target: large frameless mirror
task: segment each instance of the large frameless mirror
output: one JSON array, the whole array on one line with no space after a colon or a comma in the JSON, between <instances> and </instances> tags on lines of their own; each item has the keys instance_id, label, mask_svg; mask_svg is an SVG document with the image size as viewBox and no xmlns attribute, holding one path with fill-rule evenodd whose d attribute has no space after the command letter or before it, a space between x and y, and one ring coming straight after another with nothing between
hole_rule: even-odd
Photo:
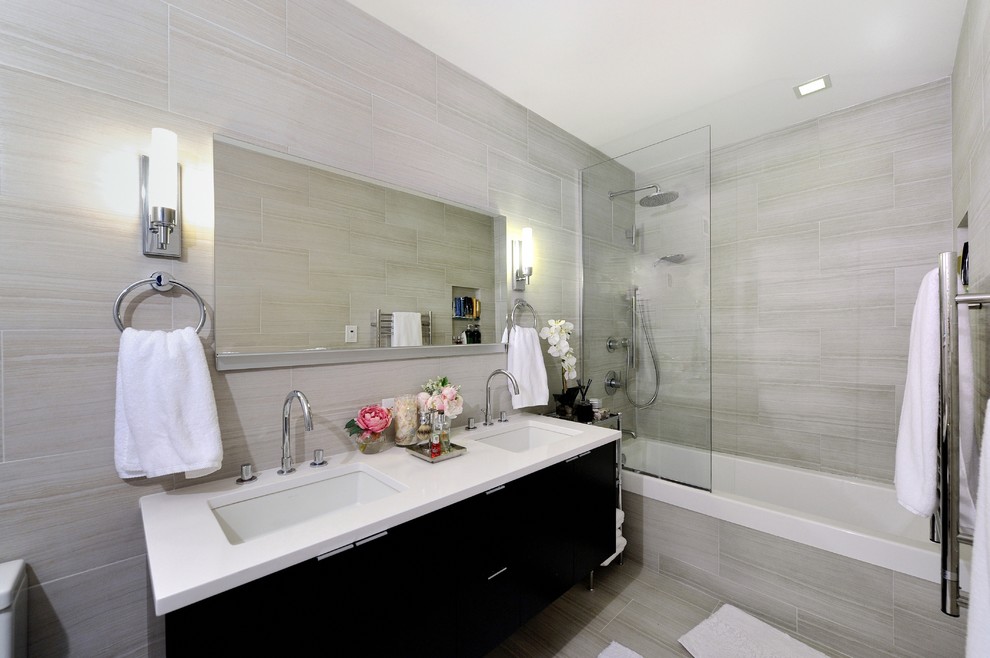
<instances>
[{"instance_id":1,"label":"large frameless mirror","mask_svg":"<svg viewBox=\"0 0 990 658\"><path fill-rule=\"evenodd\" d=\"M369 361L493 352L503 349L499 342L504 320L497 317L496 302L505 299L505 217L407 190L218 135L214 140L216 340L218 370Z\"/></svg>"}]
</instances>

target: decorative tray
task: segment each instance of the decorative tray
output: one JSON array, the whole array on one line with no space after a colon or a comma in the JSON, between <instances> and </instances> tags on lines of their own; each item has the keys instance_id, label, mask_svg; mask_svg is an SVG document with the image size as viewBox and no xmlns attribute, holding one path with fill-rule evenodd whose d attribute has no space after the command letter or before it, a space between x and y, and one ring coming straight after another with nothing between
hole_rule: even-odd
<instances>
[{"instance_id":1,"label":"decorative tray","mask_svg":"<svg viewBox=\"0 0 990 658\"><path fill-rule=\"evenodd\" d=\"M446 453L434 458L430 456L430 442L424 442L413 446L406 446L407 451L414 456L431 463L439 462L463 455L468 451L465 447L452 443L450 445L450 450Z\"/></svg>"}]
</instances>

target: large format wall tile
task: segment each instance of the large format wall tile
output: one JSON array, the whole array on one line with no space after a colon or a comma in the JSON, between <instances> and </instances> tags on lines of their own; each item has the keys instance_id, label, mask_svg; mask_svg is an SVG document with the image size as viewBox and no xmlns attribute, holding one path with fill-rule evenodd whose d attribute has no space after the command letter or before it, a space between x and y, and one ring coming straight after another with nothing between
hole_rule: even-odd
<instances>
[{"instance_id":1,"label":"large format wall tile","mask_svg":"<svg viewBox=\"0 0 990 658\"><path fill-rule=\"evenodd\" d=\"M206 3L198 2L194 0L170 0L170 5L216 24L247 39L258 43L281 53L286 52L286 3L282 0L223 0Z\"/></svg>"},{"instance_id":2,"label":"large format wall tile","mask_svg":"<svg viewBox=\"0 0 990 658\"><path fill-rule=\"evenodd\" d=\"M437 65L437 117L440 124L461 132L519 159L527 159L528 110L501 94L484 83L440 58Z\"/></svg>"},{"instance_id":3,"label":"large format wall tile","mask_svg":"<svg viewBox=\"0 0 990 658\"><path fill-rule=\"evenodd\" d=\"M29 653L40 656L73 655L101 656L138 654L153 656L164 656L165 623L163 618L156 617L147 602L150 592L145 556L137 556L29 589L28 593L30 628Z\"/></svg>"},{"instance_id":4,"label":"large format wall tile","mask_svg":"<svg viewBox=\"0 0 990 658\"><path fill-rule=\"evenodd\" d=\"M490 196L492 205L504 214L524 217L535 221L553 226L561 226L561 182L559 177L544 172L533 166L496 152L491 152L489 156Z\"/></svg>"},{"instance_id":5,"label":"large format wall tile","mask_svg":"<svg viewBox=\"0 0 990 658\"><path fill-rule=\"evenodd\" d=\"M489 202L487 148L483 143L458 137L449 129L424 116L420 115L397 104L374 98L374 139L373 160L375 173L379 178L452 200L484 208L492 206Z\"/></svg>"},{"instance_id":6,"label":"large format wall tile","mask_svg":"<svg viewBox=\"0 0 990 658\"><path fill-rule=\"evenodd\" d=\"M178 10L172 10L170 23L169 100L171 110L271 142L284 145L294 154L320 160L327 164L366 173L371 171L371 94L317 69L306 66L254 43L247 42L211 24ZM201 102L208 95L210 103Z\"/></svg>"},{"instance_id":7,"label":"large format wall tile","mask_svg":"<svg viewBox=\"0 0 990 658\"><path fill-rule=\"evenodd\" d=\"M437 59L434 54L342 0L288 0L287 9L288 54L312 67L358 86L382 98L433 119L436 119Z\"/></svg>"},{"instance_id":8,"label":"large format wall tile","mask_svg":"<svg viewBox=\"0 0 990 658\"><path fill-rule=\"evenodd\" d=\"M109 0L97 3L64 2L59 0L9 0L4 3L3 28L0 32L0 59L5 66L28 71L163 109L167 107L168 5L154 0Z\"/></svg>"},{"instance_id":9,"label":"large format wall tile","mask_svg":"<svg viewBox=\"0 0 990 658\"><path fill-rule=\"evenodd\" d=\"M110 440L104 440L102 445L94 445L90 450L0 464L0 535L3 539L4 559L23 558L30 566L30 585L44 583L143 554L145 547L138 503L139 496L155 493L172 486L171 476L147 480L143 478L125 481L119 478L113 465L113 448Z\"/></svg>"}]
</instances>

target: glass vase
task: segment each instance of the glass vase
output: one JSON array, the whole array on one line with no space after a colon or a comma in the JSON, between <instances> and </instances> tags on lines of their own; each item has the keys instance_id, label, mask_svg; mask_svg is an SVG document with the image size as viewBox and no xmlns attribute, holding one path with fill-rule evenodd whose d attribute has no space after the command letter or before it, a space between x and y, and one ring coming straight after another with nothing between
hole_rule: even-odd
<instances>
[{"instance_id":1,"label":"glass vase","mask_svg":"<svg viewBox=\"0 0 990 658\"><path fill-rule=\"evenodd\" d=\"M378 432L376 433L368 433L355 435L355 439L357 443L359 451L365 454L374 454L383 451L389 447L389 443L386 439L384 432Z\"/></svg>"},{"instance_id":2,"label":"glass vase","mask_svg":"<svg viewBox=\"0 0 990 658\"><path fill-rule=\"evenodd\" d=\"M418 442L417 435L419 424L417 398L413 395L396 396L393 416L395 431L395 445L404 446L414 445Z\"/></svg>"}]
</instances>

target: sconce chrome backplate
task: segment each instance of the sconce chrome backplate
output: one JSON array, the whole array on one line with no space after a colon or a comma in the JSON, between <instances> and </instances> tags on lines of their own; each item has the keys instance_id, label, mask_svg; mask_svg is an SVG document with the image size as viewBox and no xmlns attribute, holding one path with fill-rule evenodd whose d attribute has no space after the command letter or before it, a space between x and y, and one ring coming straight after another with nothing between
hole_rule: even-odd
<instances>
[{"instance_id":1,"label":"sconce chrome backplate","mask_svg":"<svg viewBox=\"0 0 990 658\"><path fill-rule=\"evenodd\" d=\"M152 208L149 204L148 186L150 161L148 156L141 156L140 169L141 222L142 230L143 253L148 256L170 258L180 258L182 254L182 226L181 215L182 201L181 178L181 165L177 165L177 184L176 207L175 211L165 208ZM164 248L161 242L165 242ZM163 236L162 231L166 232Z\"/></svg>"}]
</instances>

